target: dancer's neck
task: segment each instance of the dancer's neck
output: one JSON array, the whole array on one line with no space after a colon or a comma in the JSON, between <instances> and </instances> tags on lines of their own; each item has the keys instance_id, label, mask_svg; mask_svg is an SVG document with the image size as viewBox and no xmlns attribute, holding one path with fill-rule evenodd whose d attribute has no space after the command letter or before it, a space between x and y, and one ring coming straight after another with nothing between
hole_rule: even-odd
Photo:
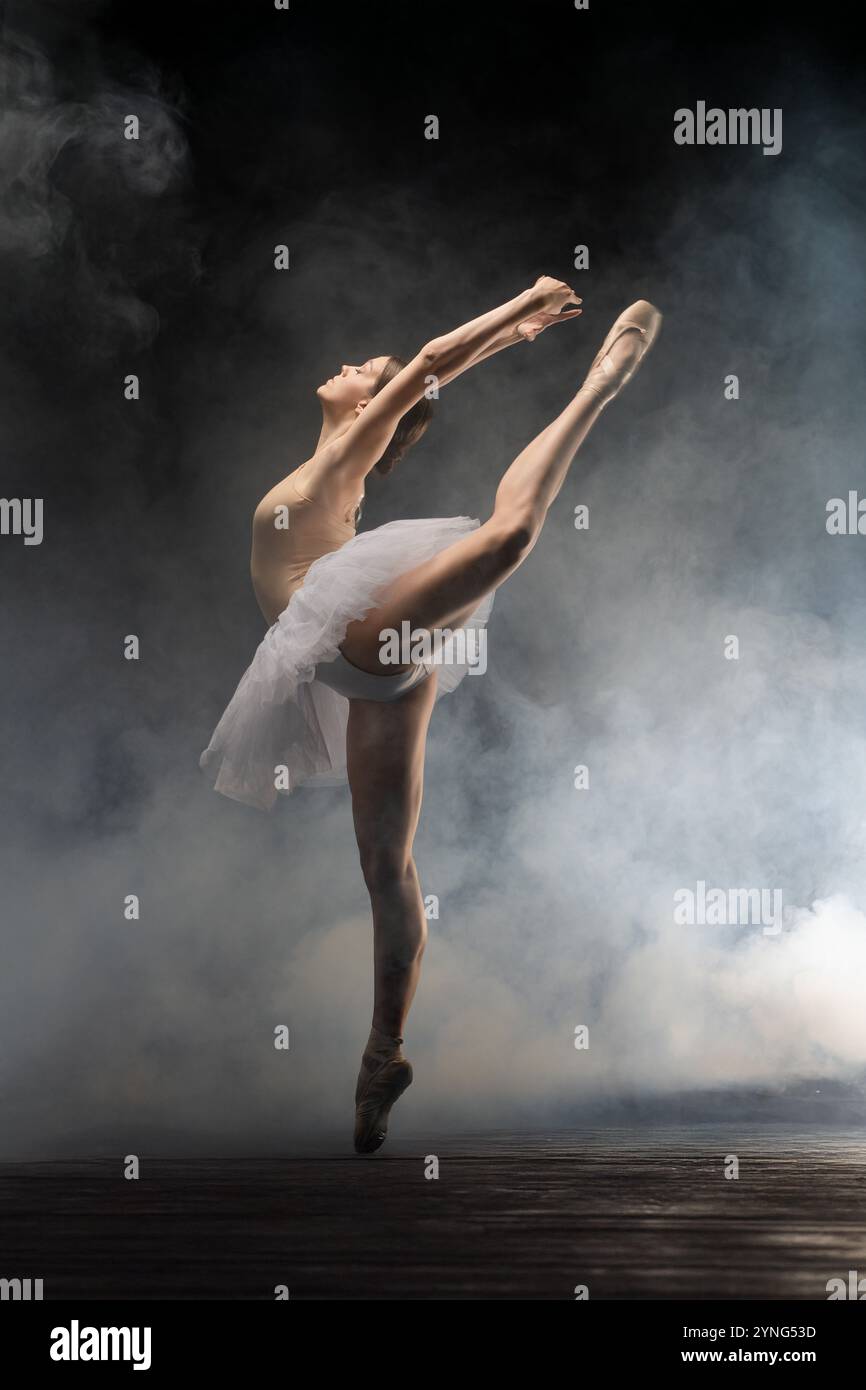
<instances>
[{"instance_id":1,"label":"dancer's neck","mask_svg":"<svg viewBox=\"0 0 866 1390\"><path fill-rule=\"evenodd\" d=\"M319 453L322 449L348 431L352 426L356 418L354 412L346 416L345 412L333 416L327 411L323 409L323 419L319 438L317 442L315 453Z\"/></svg>"}]
</instances>

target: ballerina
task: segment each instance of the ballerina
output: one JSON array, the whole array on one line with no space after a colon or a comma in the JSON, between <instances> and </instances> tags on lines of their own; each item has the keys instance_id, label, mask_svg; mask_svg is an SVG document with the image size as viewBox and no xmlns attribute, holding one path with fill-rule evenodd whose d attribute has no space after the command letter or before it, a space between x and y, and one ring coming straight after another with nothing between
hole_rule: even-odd
<instances>
[{"instance_id":1,"label":"ballerina","mask_svg":"<svg viewBox=\"0 0 866 1390\"><path fill-rule=\"evenodd\" d=\"M385 1141L390 1109L412 1080L412 1068L402 1050L405 1023L417 986L426 939L426 918L412 849L421 808L426 735L435 700L456 688L468 669L466 637L486 625L496 590L530 553L580 445L607 404L619 393L658 336L662 315L647 301L636 302L615 321L580 388L563 410L512 462L499 482L491 515L483 524L468 517L401 520L355 535L366 476L374 469L387 474L430 424L429 385L446 383L492 354L580 314L580 300L566 283L543 275L533 286L498 308L425 345L411 361L380 357L343 370L318 388L324 423L313 455L265 495L254 513L251 570L253 584L268 630L201 758L202 767L216 766L215 790L264 810L303 782L349 781L356 837L374 924L374 1008L356 1087L355 1151L371 1154ZM434 659L395 666L383 660L383 632L413 630L444 635Z\"/></svg>"}]
</instances>

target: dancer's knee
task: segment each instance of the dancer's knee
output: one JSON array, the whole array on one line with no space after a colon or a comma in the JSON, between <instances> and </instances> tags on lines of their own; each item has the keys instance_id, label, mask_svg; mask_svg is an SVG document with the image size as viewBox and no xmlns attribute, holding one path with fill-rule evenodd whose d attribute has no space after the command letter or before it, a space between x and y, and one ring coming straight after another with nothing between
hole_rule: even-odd
<instances>
[{"instance_id":1,"label":"dancer's knee","mask_svg":"<svg viewBox=\"0 0 866 1390\"><path fill-rule=\"evenodd\" d=\"M360 862L366 885L371 894L383 894L401 887L406 881L414 878L414 863L410 853L377 840L359 844Z\"/></svg>"},{"instance_id":2,"label":"dancer's knee","mask_svg":"<svg viewBox=\"0 0 866 1390\"><path fill-rule=\"evenodd\" d=\"M510 506L504 507L497 506L490 524L493 531L493 547L498 564L505 570L510 569L522 562L533 547L538 536L540 525L532 507Z\"/></svg>"}]
</instances>

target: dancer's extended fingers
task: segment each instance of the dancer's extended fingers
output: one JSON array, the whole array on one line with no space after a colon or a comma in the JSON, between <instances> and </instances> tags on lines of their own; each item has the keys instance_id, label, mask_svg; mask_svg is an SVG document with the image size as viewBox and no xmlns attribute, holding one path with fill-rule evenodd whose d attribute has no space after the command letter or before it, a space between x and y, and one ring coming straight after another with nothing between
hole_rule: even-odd
<instances>
[{"instance_id":1,"label":"dancer's extended fingers","mask_svg":"<svg viewBox=\"0 0 866 1390\"><path fill-rule=\"evenodd\" d=\"M535 315L519 324L517 330L519 335L531 341L547 327L554 323L558 323L577 316L583 312L580 308L571 310L564 310L559 313L542 313Z\"/></svg>"}]
</instances>

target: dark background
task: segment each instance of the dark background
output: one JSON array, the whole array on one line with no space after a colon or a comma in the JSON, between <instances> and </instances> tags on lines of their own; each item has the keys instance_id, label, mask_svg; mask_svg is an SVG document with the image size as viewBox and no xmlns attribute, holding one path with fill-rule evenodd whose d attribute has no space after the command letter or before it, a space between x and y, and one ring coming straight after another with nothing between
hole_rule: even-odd
<instances>
[{"instance_id":1,"label":"dark background","mask_svg":"<svg viewBox=\"0 0 866 1390\"><path fill-rule=\"evenodd\" d=\"M369 924L344 791L306 791L267 818L212 796L196 760L262 632L247 573L250 515L261 494L311 452L319 428L314 386L344 363L416 346L516 293L542 272L570 279L584 299L583 319L490 362L443 394L434 427L392 480L369 488L365 526L403 515L484 514L506 464L570 397L616 312L640 295L659 303L667 322L652 360L591 438L527 568L496 598L486 681L468 681L435 717L418 857L425 889L442 903L413 1025L419 1076L405 1115L441 1124L566 1122L583 1112L704 1114L785 1102L798 1115L841 1113L859 1095L866 1040L855 988L864 959L863 539L826 536L825 502L863 481L863 78L847 6L711 9L662 5L347 5L47 3L5 5L0 240L3 495L45 498L44 544L2 537L4 1001L5 1150L18 1154L158 1133L174 1142L265 1143L344 1122L369 1003ZM696 882L782 888L793 915L779 941L743 928L687 934L670 924L671 891ZM783 151L675 146L672 112L696 104L783 108ZM582 800L570 785L575 763L590 764L593 792ZM725 634L740 634L744 658L734 667L719 656ZM570 514L579 501L591 505L591 531L578 540ZM292 1056L273 1053L273 1026L292 1025ZM577 1023L595 1029L588 1059L570 1045ZM129 111L143 122L137 146L119 137ZM123 920L123 897L141 894L141 922ZM290 246L291 271L273 271L273 246ZM140 374L142 400L123 400L126 373ZM140 635L141 661L122 660L127 633ZM726 373L740 375L741 401L722 398ZM575 244L590 246L590 270L573 270ZM423 139L427 114L440 116L440 140Z\"/></svg>"}]
</instances>

